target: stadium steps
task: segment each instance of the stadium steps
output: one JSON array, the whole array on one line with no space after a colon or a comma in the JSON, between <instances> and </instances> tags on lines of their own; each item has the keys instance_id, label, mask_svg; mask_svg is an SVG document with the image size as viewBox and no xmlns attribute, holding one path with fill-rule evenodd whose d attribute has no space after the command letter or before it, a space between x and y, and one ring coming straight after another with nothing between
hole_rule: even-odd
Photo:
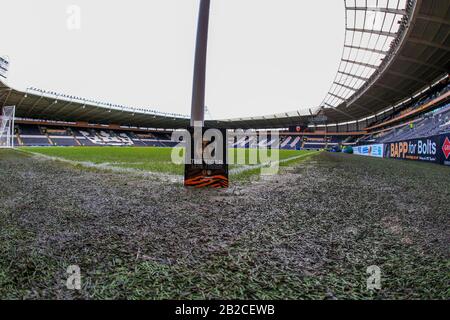
<instances>
[{"instance_id":1,"label":"stadium steps","mask_svg":"<svg viewBox=\"0 0 450 320\"><path fill-rule=\"evenodd\" d=\"M292 137L290 136L288 137L282 142L281 147L282 148L286 147L288 143L292 140Z\"/></svg>"},{"instance_id":2,"label":"stadium steps","mask_svg":"<svg viewBox=\"0 0 450 320\"><path fill-rule=\"evenodd\" d=\"M18 142L19 145L22 146L23 146L23 142L20 136L19 132L16 133L16 138Z\"/></svg>"},{"instance_id":3,"label":"stadium steps","mask_svg":"<svg viewBox=\"0 0 450 320\"><path fill-rule=\"evenodd\" d=\"M78 140L74 131L72 130L70 130L71 134L73 137L75 141L78 146L82 146L82 145L79 140Z\"/></svg>"}]
</instances>

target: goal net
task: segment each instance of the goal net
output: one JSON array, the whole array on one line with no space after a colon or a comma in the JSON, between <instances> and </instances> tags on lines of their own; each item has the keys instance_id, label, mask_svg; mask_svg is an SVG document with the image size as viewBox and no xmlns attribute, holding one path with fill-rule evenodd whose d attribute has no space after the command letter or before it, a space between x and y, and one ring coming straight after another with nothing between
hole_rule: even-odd
<instances>
[{"instance_id":1,"label":"goal net","mask_svg":"<svg viewBox=\"0 0 450 320\"><path fill-rule=\"evenodd\" d=\"M15 107L13 106L7 106L3 107L2 114L0 117L0 148L14 148L14 127Z\"/></svg>"}]
</instances>

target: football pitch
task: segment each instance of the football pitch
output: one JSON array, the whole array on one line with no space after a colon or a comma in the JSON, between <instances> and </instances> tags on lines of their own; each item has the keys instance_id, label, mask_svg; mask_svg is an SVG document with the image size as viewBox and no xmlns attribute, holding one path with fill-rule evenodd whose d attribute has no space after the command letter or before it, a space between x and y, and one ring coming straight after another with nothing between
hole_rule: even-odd
<instances>
[{"instance_id":1,"label":"football pitch","mask_svg":"<svg viewBox=\"0 0 450 320\"><path fill-rule=\"evenodd\" d=\"M75 163L84 164L101 168L120 168L146 172L180 175L184 174L184 165L175 163L172 159L172 154L180 155L184 154L184 148L164 148L150 147L144 148L128 147L25 147L20 149L34 154L39 154L44 156L71 161ZM257 175L262 167L269 166L269 157L272 162L276 162L280 167L289 166L304 160L318 152L315 151L281 150L273 151L265 149L259 149L255 154L255 161L251 161L250 149L229 149L228 155L230 166L231 176L237 178L243 178ZM241 154L241 158L237 157Z\"/></svg>"},{"instance_id":2,"label":"football pitch","mask_svg":"<svg viewBox=\"0 0 450 320\"><path fill-rule=\"evenodd\" d=\"M430 164L362 157L324 152L301 158L272 178L247 181L233 181L231 188L224 190L191 189L164 179L148 179L135 174L95 170L13 150L0 150L0 176L4 181L0 191L0 299L289 299L448 299L449 263L450 252L448 248L450 191L445 184L450 178L449 168ZM149 161L169 163L171 149L137 148L36 148L31 150L78 161L91 161L99 164L140 162L147 157ZM68 266L80 266L82 279L81 290L67 290ZM381 290L369 290L367 269L376 265L381 271ZM285 159L306 153L282 152Z\"/></svg>"}]
</instances>

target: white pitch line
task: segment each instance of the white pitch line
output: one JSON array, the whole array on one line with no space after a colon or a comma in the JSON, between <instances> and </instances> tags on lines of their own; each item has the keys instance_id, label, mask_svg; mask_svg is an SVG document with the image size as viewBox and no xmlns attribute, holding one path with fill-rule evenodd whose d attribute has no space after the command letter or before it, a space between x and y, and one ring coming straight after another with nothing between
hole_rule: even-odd
<instances>
[{"instance_id":1,"label":"white pitch line","mask_svg":"<svg viewBox=\"0 0 450 320\"><path fill-rule=\"evenodd\" d=\"M248 165L237 168L230 170L231 175L232 174L238 174L247 171L254 170L266 167L268 167L271 165L275 165L287 162L292 161L308 156L319 153L321 151L316 151L318 152L313 152L306 154L301 155L273 162L267 162L262 164L251 166Z\"/></svg>"},{"instance_id":2,"label":"white pitch line","mask_svg":"<svg viewBox=\"0 0 450 320\"><path fill-rule=\"evenodd\" d=\"M91 168L120 173L127 173L140 175L146 177L151 177L161 179L172 182L177 183L182 183L183 179L181 176L141 170L130 168L126 168L114 166L111 166L110 163L103 163L99 164L88 161L78 161L70 160L63 158L45 155L38 153L17 149L21 152L27 153L32 155L37 158L50 161L59 161L65 163L73 165L79 165L87 168Z\"/></svg>"},{"instance_id":3,"label":"white pitch line","mask_svg":"<svg viewBox=\"0 0 450 320\"><path fill-rule=\"evenodd\" d=\"M22 149L15 149L18 151L30 154L38 158L53 161L58 161L66 163L73 165L80 165L87 168L92 168L122 173L130 173L135 174L142 175L146 177L153 177L160 178L165 180L169 180L172 182L179 183L183 181L183 177L175 175L160 173L149 171L140 170L131 168L127 168L112 166L111 163L105 163L97 164L92 162L86 161L76 161L58 157L50 156L30 151L20 150ZM301 155L292 157L285 159L272 162L267 162L262 164L251 166L247 165L237 168L230 170L230 174L237 174L248 171L260 169L272 165L277 165L283 163L292 161L315 154L319 153L320 151L319 151ZM128 163L122 163L125 165Z\"/></svg>"}]
</instances>

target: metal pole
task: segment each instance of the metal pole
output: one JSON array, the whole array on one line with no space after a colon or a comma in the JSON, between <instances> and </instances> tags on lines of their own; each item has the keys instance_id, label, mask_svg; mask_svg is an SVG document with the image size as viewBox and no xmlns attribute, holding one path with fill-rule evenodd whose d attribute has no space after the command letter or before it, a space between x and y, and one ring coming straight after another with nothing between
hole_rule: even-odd
<instances>
[{"instance_id":1,"label":"metal pole","mask_svg":"<svg viewBox=\"0 0 450 320\"><path fill-rule=\"evenodd\" d=\"M11 138L12 148L14 148L15 147L14 142L14 132L15 128L14 130L15 118L15 106L13 107L14 109L13 108L12 119L12 126L11 130L12 140Z\"/></svg>"},{"instance_id":2,"label":"metal pole","mask_svg":"<svg viewBox=\"0 0 450 320\"><path fill-rule=\"evenodd\" d=\"M210 14L210 0L201 0L199 13L197 34L193 84L193 89L191 111L191 126L194 126L194 122L201 122L203 127L205 115L205 97L206 75L207 46L208 42L209 12Z\"/></svg>"}]
</instances>

